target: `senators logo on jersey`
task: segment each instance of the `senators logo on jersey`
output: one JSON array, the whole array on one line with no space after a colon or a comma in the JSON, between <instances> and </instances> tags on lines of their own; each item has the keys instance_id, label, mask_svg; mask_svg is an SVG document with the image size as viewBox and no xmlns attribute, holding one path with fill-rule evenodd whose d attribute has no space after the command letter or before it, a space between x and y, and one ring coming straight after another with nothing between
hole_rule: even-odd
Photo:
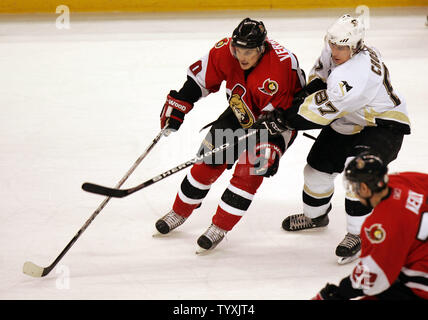
<instances>
[{"instance_id":1,"label":"senators logo on jersey","mask_svg":"<svg viewBox=\"0 0 428 320\"><path fill-rule=\"evenodd\" d=\"M264 93L272 96L273 95L277 92L279 87L277 82L268 78L264 81L263 86L258 88L260 91Z\"/></svg>"},{"instance_id":2,"label":"senators logo on jersey","mask_svg":"<svg viewBox=\"0 0 428 320\"><path fill-rule=\"evenodd\" d=\"M240 84L236 84L232 90L231 95L229 101L229 105L243 128L246 129L250 127L254 124L255 120L254 116L248 107L243 100L243 96L245 95L246 91L244 87Z\"/></svg>"},{"instance_id":3,"label":"senators logo on jersey","mask_svg":"<svg viewBox=\"0 0 428 320\"><path fill-rule=\"evenodd\" d=\"M222 47L228 43L229 42L229 38L225 38L221 40L216 43L215 48L218 49Z\"/></svg>"},{"instance_id":4,"label":"senators logo on jersey","mask_svg":"<svg viewBox=\"0 0 428 320\"><path fill-rule=\"evenodd\" d=\"M365 228L365 232L367 237L369 241L375 244L376 244L380 243L384 241L386 236L386 233L381 224L375 223L377 224L374 224L368 228Z\"/></svg>"}]
</instances>

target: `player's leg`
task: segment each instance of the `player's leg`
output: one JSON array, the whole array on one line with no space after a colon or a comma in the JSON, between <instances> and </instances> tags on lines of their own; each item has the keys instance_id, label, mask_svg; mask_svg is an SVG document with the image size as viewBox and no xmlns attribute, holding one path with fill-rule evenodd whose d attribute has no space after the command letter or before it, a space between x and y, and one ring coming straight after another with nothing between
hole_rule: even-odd
<instances>
[{"instance_id":1,"label":"player's leg","mask_svg":"<svg viewBox=\"0 0 428 320\"><path fill-rule=\"evenodd\" d=\"M282 226L285 231L296 231L321 227L325 226L329 223L328 214L331 209L331 202L334 192L334 181L336 177L343 169L343 164L346 158L346 149L349 144L352 137L339 134L329 127L325 127L321 132L312 147L307 158L307 164L304 169L304 185L302 193L303 205L303 213L289 216L283 221Z\"/></svg>"},{"instance_id":2,"label":"player's leg","mask_svg":"<svg viewBox=\"0 0 428 320\"><path fill-rule=\"evenodd\" d=\"M204 162L193 165L190 171L182 181L171 210L156 222L155 226L159 233L166 234L184 223L192 213L194 209L199 207L211 188L211 186L226 169L228 167L232 166L237 157L234 153L234 149L219 154L217 153L210 158L204 160ZM239 123L233 113L226 110L212 125L209 131L203 141L197 154L202 155L206 152L212 150L216 147L228 142L233 143L234 135L233 129L240 127ZM226 129L228 129L229 136L224 135ZM239 132L240 135L246 132Z\"/></svg>"},{"instance_id":3,"label":"player's leg","mask_svg":"<svg viewBox=\"0 0 428 320\"><path fill-rule=\"evenodd\" d=\"M363 131L355 136L355 140L349 155L346 161L345 165L361 152L368 151L379 156L383 160L385 164L388 164L396 158L401 147L403 139L403 134L384 127L366 127ZM345 204L345 208L347 220L347 233L342 241L336 248L336 256L347 258L338 261L344 263L350 262L356 259L361 246L361 241L359 236L362 224L372 211L372 208L363 205L354 194L346 194Z\"/></svg>"},{"instance_id":4,"label":"player's leg","mask_svg":"<svg viewBox=\"0 0 428 320\"><path fill-rule=\"evenodd\" d=\"M198 238L198 246L205 250L213 249L224 237L226 233L234 228L234 227L246 213L250 206L256 193L263 181L264 176L256 174L255 167L259 166L256 160L257 156L250 151L246 151L241 154L237 163L231 180L229 185L224 192L221 198L216 211L212 219L212 223L205 233ZM269 137L269 142L277 146L283 154L293 142L296 136L294 132L287 132L281 136Z\"/></svg>"},{"instance_id":5,"label":"player's leg","mask_svg":"<svg viewBox=\"0 0 428 320\"><path fill-rule=\"evenodd\" d=\"M245 214L251 204L255 194L263 180L263 176L255 175L250 174L253 166L248 159L246 151L244 152L239 159L237 163L231 180L229 185L224 192L219 203L215 214L212 219L212 223L205 233L198 238L198 245L205 250L212 249L224 238L225 234L235 226Z\"/></svg>"},{"instance_id":6,"label":"player's leg","mask_svg":"<svg viewBox=\"0 0 428 320\"><path fill-rule=\"evenodd\" d=\"M203 163L193 165L190 171L183 180L181 184L173 205L172 210L156 222L156 229L162 234L166 234L184 223L187 218L192 214L193 210L200 206L203 200L210 190L211 186L224 171L227 166L226 164L214 166Z\"/></svg>"}]
</instances>

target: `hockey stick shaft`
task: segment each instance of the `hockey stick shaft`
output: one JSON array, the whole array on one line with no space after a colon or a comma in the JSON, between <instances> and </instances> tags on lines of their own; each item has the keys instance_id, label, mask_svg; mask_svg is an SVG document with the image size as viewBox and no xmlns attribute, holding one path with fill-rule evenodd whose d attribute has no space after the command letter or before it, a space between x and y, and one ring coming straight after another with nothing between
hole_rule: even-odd
<instances>
[{"instance_id":1,"label":"hockey stick shaft","mask_svg":"<svg viewBox=\"0 0 428 320\"><path fill-rule=\"evenodd\" d=\"M106 197L103 201L79 230L67 245L62 251L52 264L47 267L43 268L38 266L31 262L27 262L24 264L23 271L26 274L36 277L42 277L47 275L58 263L73 245L101 211L102 211L109 201L110 201L111 197ZM135 170L142 161L149 153L158 142L164 134L168 128L165 126L158 134L144 152L135 162L118 183L115 187L120 188L123 184Z\"/></svg>"},{"instance_id":2,"label":"hockey stick shaft","mask_svg":"<svg viewBox=\"0 0 428 320\"><path fill-rule=\"evenodd\" d=\"M305 132L304 131L303 136L304 136L313 140L316 140L316 137L313 136Z\"/></svg>"},{"instance_id":3,"label":"hockey stick shaft","mask_svg":"<svg viewBox=\"0 0 428 320\"><path fill-rule=\"evenodd\" d=\"M219 147L207 152L203 155L195 157L183 163L160 174L132 188L127 189L111 188L91 183L85 183L82 185L82 189L88 192L104 195L111 197L123 198L138 191L162 180L190 166L199 161L201 161L211 156L216 153L230 148L234 146L241 141L248 138L253 135L258 131L256 130L252 130L248 133L238 138L238 140L235 144L226 143Z\"/></svg>"}]
</instances>

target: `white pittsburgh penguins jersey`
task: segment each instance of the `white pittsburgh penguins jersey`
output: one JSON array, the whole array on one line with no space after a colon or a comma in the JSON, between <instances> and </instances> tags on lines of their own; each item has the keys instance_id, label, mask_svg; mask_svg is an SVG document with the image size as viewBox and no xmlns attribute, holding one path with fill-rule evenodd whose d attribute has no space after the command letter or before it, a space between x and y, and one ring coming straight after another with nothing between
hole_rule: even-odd
<instances>
[{"instance_id":1,"label":"white pittsburgh penguins jersey","mask_svg":"<svg viewBox=\"0 0 428 320\"><path fill-rule=\"evenodd\" d=\"M336 66L331 57L331 49L327 43L309 76L309 82L317 77L327 83L327 89L318 91L307 97L299 109L298 114L310 121L324 126L329 125L338 133L349 135L359 133L365 126L376 126L383 120L395 122L408 133L410 133L410 123L404 98L392 88L387 67L383 62L379 52L374 48L366 47L346 62Z\"/></svg>"}]
</instances>

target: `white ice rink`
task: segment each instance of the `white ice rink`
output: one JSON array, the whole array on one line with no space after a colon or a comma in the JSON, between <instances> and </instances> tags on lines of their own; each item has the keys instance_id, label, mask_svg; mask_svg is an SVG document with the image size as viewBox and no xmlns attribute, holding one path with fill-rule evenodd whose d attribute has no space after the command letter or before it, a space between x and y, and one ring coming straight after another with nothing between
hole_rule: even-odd
<instances>
[{"instance_id":1,"label":"white ice rink","mask_svg":"<svg viewBox=\"0 0 428 320\"><path fill-rule=\"evenodd\" d=\"M264 21L270 37L294 52L307 73L320 53L325 29L344 12L355 13L353 8L340 10L243 12L178 14L111 14L107 15L71 14L71 30L55 28L56 15L0 16L0 269L0 299L273 299L309 299L328 281L336 283L351 271L353 265L337 266L334 250L345 234L344 195L340 176L337 180L329 226L322 231L287 233L280 228L286 215L301 212L301 192L305 159L313 141L300 135L282 159L278 174L264 182L247 214L210 255L195 256L196 240L209 225L220 197L229 182L232 172L228 170L213 187L202 206L176 231L164 238L152 238L155 221L169 210L186 170L124 199L113 199L98 216L52 272L44 278L32 278L22 273L22 265L28 260L45 267L53 261L105 198L81 191L81 185L85 180L114 187L159 131L159 114L167 93L172 89L179 89L186 78L186 68L209 50L218 40L230 35L239 22L247 16ZM380 49L390 72L393 86L406 98L412 124L412 135L406 136L398 159L390 165L391 171L428 171L428 28L425 23L428 12L426 7L411 9L371 9L366 42ZM221 91L198 102L186 119L180 131L162 139L124 185L130 187L148 179L193 157L206 132L199 133L200 128L217 117L227 106L223 86Z\"/></svg>"}]
</instances>

